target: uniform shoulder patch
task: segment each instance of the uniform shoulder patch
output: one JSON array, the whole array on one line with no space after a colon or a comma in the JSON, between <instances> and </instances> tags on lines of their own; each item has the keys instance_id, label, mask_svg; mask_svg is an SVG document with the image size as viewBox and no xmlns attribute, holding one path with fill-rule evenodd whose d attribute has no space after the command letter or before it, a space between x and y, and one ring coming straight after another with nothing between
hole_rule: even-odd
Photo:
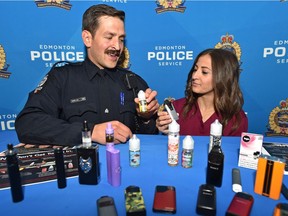
<instances>
[{"instance_id":1,"label":"uniform shoulder patch","mask_svg":"<svg viewBox=\"0 0 288 216\"><path fill-rule=\"evenodd\" d=\"M46 74L42 80L40 82L34 91L35 94L40 92L42 89L44 85L48 79L48 74Z\"/></svg>"}]
</instances>

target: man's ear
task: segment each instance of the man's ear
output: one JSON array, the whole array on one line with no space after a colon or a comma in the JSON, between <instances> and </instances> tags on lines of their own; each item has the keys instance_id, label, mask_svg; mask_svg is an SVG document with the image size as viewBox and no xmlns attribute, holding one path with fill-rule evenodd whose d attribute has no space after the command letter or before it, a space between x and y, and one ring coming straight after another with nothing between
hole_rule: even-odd
<instances>
[{"instance_id":1,"label":"man's ear","mask_svg":"<svg viewBox=\"0 0 288 216\"><path fill-rule=\"evenodd\" d=\"M86 47L91 47L92 40L92 36L90 32L86 30L83 30L82 33L82 37L83 43L84 43Z\"/></svg>"}]
</instances>

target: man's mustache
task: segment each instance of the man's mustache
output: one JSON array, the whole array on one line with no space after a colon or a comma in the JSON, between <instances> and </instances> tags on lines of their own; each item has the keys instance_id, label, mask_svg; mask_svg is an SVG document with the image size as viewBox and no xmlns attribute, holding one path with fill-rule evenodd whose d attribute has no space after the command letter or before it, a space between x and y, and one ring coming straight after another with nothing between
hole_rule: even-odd
<instances>
[{"instance_id":1,"label":"man's mustache","mask_svg":"<svg viewBox=\"0 0 288 216\"><path fill-rule=\"evenodd\" d=\"M105 53L108 54L114 55L118 57L120 56L120 50L106 50Z\"/></svg>"}]
</instances>

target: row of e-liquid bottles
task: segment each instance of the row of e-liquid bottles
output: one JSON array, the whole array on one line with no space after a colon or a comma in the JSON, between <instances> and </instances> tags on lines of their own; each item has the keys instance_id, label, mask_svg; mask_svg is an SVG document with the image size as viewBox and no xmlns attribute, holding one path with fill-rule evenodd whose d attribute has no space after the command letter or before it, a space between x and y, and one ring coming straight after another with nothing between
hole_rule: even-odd
<instances>
[{"instance_id":1,"label":"row of e-liquid bottles","mask_svg":"<svg viewBox=\"0 0 288 216\"><path fill-rule=\"evenodd\" d=\"M179 133L180 129L180 126L174 119L170 125L169 123L168 143L168 163L170 166L174 166L178 165L179 159L178 157L179 153L180 137ZM188 135L183 139L183 143L181 157L181 163L182 167L187 168L191 168L193 164L193 163L194 141L192 137Z\"/></svg>"},{"instance_id":2,"label":"row of e-liquid bottles","mask_svg":"<svg viewBox=\"0 0 288 216\"><path fill-rule=\"evenodd\" d=\"M223 152L221 148L222 132L222 125L217 119L210 125L210 140L208 148L208 159L206 179L206 183L216 186L220 187L222 185L222 181L224 166L224 156ZM170 166L174 166L178 165L179 158L178 157L179 153L180 135L179 137L180 125L174 120L171 121L173 122L169 124L168 143L168 163ZM193 138L188 135L183 139L183 143L181 157L181 163L182 167L187 168L191 168L193 164L194 142Z\"/></svg>"}]
</instances>

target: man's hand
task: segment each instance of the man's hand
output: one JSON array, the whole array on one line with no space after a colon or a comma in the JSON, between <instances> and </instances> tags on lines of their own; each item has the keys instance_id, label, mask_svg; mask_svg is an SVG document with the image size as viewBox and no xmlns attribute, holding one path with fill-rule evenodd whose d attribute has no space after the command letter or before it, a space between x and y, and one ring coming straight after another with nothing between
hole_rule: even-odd
<instances>
[{"instance_id":1,"label":"man's hand","mask_svg":"<svg viewBox=\"0 0 288 216\"><path fill-rule=\"evenodd\" d=\"M149 120L157 111L159 107L159 104L156 98L157 94L157 91L153 91L149 88L147 89L146 89L145 93L147 104L147 112L143 113L140 112L139 105L139 100L140 99L136 98L134 100L137 105L136 104L136 108L138 115L138 116L143 117L141 118Z\"/></svg>"},{"instance_id":2,"label":"man's hand","mask_svg":"<svg viewBox=\"0 0 288 216\"><path fill-rule=\"evenodd\" d=\"M127 126L122 123L118 121L111 121L112 128L114 129L114 143L116 144L120 143L124 143L128 141L132 136L132 132L131 131ZM107 122L104 123L98 124L97 124L94 126L92 134L92 141L102 144L106 144L106 136L105 131L107 127Z\"/></svg>"}]
</instances>

